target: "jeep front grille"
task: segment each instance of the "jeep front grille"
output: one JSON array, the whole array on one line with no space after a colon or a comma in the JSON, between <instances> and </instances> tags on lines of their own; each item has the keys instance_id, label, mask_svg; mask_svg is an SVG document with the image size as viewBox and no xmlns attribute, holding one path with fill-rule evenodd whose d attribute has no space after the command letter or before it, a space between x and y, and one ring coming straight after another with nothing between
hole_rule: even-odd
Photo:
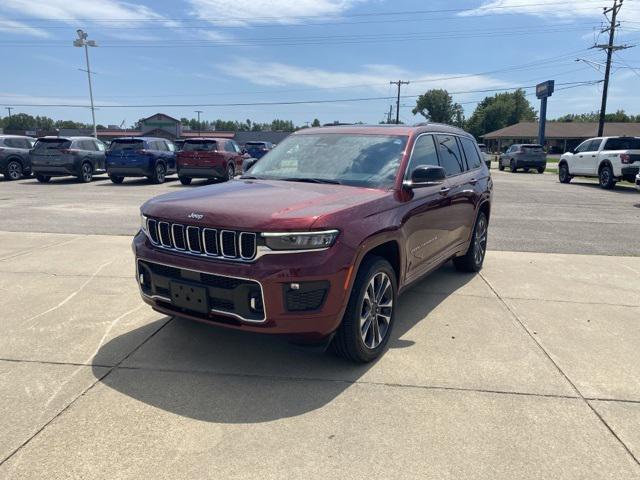
<instances>
[{"instance_id":1,"label":"jeep front grille","mask_svg":"<svg viewBox=\"0 0 640 480\"><path fill-rule=\"evenodd\" d=\"M160 248L177 251L187 254L241 261L251 261L256 257L257 247L257 235L253 232L242 232L231 230L207 228L164 221L147 218L147 236L153 244Z\"/></svg>"}]
</instances>

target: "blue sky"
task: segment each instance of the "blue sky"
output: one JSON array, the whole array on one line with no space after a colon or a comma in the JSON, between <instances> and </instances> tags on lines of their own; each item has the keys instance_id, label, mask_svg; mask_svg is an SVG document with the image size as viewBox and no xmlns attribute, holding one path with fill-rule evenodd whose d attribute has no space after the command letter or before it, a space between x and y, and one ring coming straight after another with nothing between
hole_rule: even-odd
<instances>
[{"instance_id":1,"label":"blue sky","mask_svg":"<svg viewBox=\"0 0 640 480\"><path fill-rule=\"evenodd\" d=\"M323 122L379 122L392 101L384 99L355 102L347 99L387 97L396 94L388 80L410 80L402 93L411 97L432 88L447 88L470 116L477 102L497 89L531 85L555 78L557 93L549 100L549 117L598 110L601 85L576 87L571 83L602 79L597 67L574 61L579 57L598 63L604 62L604 52L587 48L606 37L596 35L603 20L602 7L611 5L611 0L188 0L133 2L114 0L3 0L0 4L0 103L5 116L5 105L63 104L88 105L88 91L82 50L72 46L76 28L84 28L100 47L90 49L96 104L104 106L97 111L98 123L132 125L137 119L161 111L177 117L194 116L194 110L204 110L203 118L269 121L274 118L291 119L298 125L317 117ZM629 113L640 114L640 46L617 53L608 111L624 108ZM621 25L618 43L640 44L640 0L626 0L620 14ZM12 111L90 122L90 111L85 108L37 106L16 106ZM325 104L217 106L211 104L301 101L309 100L340 100ZM420 119L410 114L415 98L402 99L401 120L411 123ZM180 107L125 107L123 105L184 104Z\"/></svg>"}]
</instances>

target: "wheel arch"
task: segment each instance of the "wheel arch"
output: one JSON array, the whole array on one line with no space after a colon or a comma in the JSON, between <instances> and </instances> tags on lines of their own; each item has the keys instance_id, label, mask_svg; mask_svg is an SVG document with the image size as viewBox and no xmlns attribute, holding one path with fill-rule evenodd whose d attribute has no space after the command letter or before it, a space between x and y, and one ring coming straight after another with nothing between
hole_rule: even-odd
<instances>
[{"instance_id":1,"label":"wheel arch","mask_svg":"<svg viewBox=\"0 0 640 480\"><path fill-rule=\"evenodd\" d=\"M600 173L605 166L607 166L611 168L613 172L613 166L609 160L607 159L603 159L598 166L598 174L600 174Z\"/></svg>"}]
</instances>

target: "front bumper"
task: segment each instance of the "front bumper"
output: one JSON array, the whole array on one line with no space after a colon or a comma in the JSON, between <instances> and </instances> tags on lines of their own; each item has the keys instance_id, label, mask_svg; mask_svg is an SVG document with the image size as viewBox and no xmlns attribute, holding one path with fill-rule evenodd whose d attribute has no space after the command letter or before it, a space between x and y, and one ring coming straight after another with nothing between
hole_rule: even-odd
<instances>
[{"instance_id":1,"label":"front bumper","mask_svg":"<svg viewBox=\"0 0 640 480\"><path fill-rule=\"evenodd\" d=\"M635 181L635 185L639 192L640 190L640 173L636 176Z\"/></svg>"},{"instance_id":2,"label":"front bumper","mask_svg":"<svg viewBox=\"0 0 640 480\"><path fill-rule=\"evenodd\" d=\"M134 239L133 248L136 259L137 278L143 300L162 314L182 317L235 329L292 336L305 341L319 341L329 336L337 329L345 310L349 292L345 285L353 252L333 247L324 251L278 255L267 255L252 263L195 257L175 252L164 251L153 246L141 231ZM172 302L169 281L177 281L206 289L211 308L206 312L183 308L176 302ZM291 304L286 294L293 284L298 284L302 290L307 285L325 285L326 293L319 308L309 311L291 311ZM156 279L151 275L139 276L149 263L160 265ZM231 285L220 286L224 279L232 279Z\"/></svg>"}]
</instances>

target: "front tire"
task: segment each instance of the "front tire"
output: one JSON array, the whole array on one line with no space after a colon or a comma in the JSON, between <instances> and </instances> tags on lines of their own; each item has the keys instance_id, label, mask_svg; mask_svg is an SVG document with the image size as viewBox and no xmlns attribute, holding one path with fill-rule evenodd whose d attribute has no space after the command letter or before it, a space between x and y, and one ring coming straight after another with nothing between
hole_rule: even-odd
<instances>
[{"instance_id":1,"label":"front tire","mask_svg":"<svg viewBox=\"0 0 640 480\"><path fill-rule=\"evenodd\" d=\"M233 164L228 164L227 168L226 173L225 181L229 181L234 179L235 175L235 168Z\"/></svg>"},{"instance_id":2,"label":"front tire","mask_svg":"<svg viewBox=\"0 0 640 480\"><path fill-rule=\"evenodd\" d=\"M599 175L599 183L602 189L614 189L616 182L615 178L613 175L613 171L610 165L606 165L601 168Z\"/></svg>"},{"instance_id":3,"label":"front tire","mask_svg":"<svg viewBox=\"0 0 640 480\"><path fill-rule=\"evenodd\" d=\"M36 174L36 178L38 182L43 183L47 183L51 180L51 176L43 175Z\"/></svg>"},{"instance_id":4,"label":"front tire","mask_svg":"<svg viewBox=\"0 0 640 480\"><path fill-rule=\"evenodd\" d=\"M517 168L516 163L513 159L510 162L510 171L513 173L517 172Z\"/></svg>"},{"instance_id":5,"label":"front tire","mask_svg":"<svg viewBox=\"0 0 640 480\"><path fill-rule=\"evenodd\" d=\"M21 179L23 176L23 171L22 164L16 160L11 160L7 165L5 170L4 175L6 179L12 181Z\"/></svg>"},{"instance_id":6,"label":"front tire","mask_svg":"<svg viewBox=\"0 0 640 480\"><path fill-rule=\"evenodd\" d=\"M499 160L498 163L498 167L499 171L504 171L505 169L504 165L503 165L501 160Z\"/></svg>"},{"instance_id":7,"label":"front tire","mask_svg":"<svg viewBox=\"0 0 640 480\"><path fill-rule=\"evenodd\" d=\"M481 211L477 217L469 248L464 256L454 258L453 262L456 269L463 272L477 272L481 270L486 253L487 240L488 236L488 219L485 213Z\"/></svg>"},{"instance_id":8,"label":"front tire","mask_svg":"<svg viewBox=\"0 0 640 480\"><path fill-rule=\"evenodd\" d=\"M179 176L179 181L184 185L190 185L192 182L192 178L189 177Z\"/></svg>"},{"instance_id":9,"label":"front tire","mask_svg":"<svg viewBox=\"0 0 640 480\"><path fill-rule=\"evenodd\" d=\"M568 184L571 180L571 176L570 176L567 164L564 163L559 166L558 174L559 182L561 183Z\"/></svg>"},{"instance_id":10,"label":"front tire","mask_svg":"<svg viewBox=\"0 0 640 480\"><path fill-rule=\"evenodd\" d=\"M93 175L93 169L92 165L88 162L84 162L81 166L81 173L79 177L78 178L81 183L88 183L92 181Z\"/></svg>"},{"instance_id":11,"label":"front tire","mask_svg":"<svg viewBox=\"0 0 640 480\"><path fill-rule=\"evenodd\" d=\"M350 296L348 305L341 324L332 341L332 349L340 356L348 360L359 363L371 362L382 354L390 337L391 331L393 326L397 293L396 273L390 263L385 259L374 256L365 259L359 269Z\"/></svg>"},{"instance_id":12,"label":"front tire","mask_svg":"<svg viewBox=\"0 0 640 480\"><path fill-rule=\"evenodd\" d=\"M150 178L149 176L150 181L154 184L163 184L166 178L166 169L163 163L157 163L154 170L153 174Z\"/></svg>"},{"instance_id":13,"label":"front tire","mask_svg":"<svg viewBox=\"0 0 640 480\"><path fill-rule=\"evenodd\" d=\"M122 184L124 180L124 176L122 176L110 175L109 177L112 183L117 184Z\"/></svg>"}]
</instances>

